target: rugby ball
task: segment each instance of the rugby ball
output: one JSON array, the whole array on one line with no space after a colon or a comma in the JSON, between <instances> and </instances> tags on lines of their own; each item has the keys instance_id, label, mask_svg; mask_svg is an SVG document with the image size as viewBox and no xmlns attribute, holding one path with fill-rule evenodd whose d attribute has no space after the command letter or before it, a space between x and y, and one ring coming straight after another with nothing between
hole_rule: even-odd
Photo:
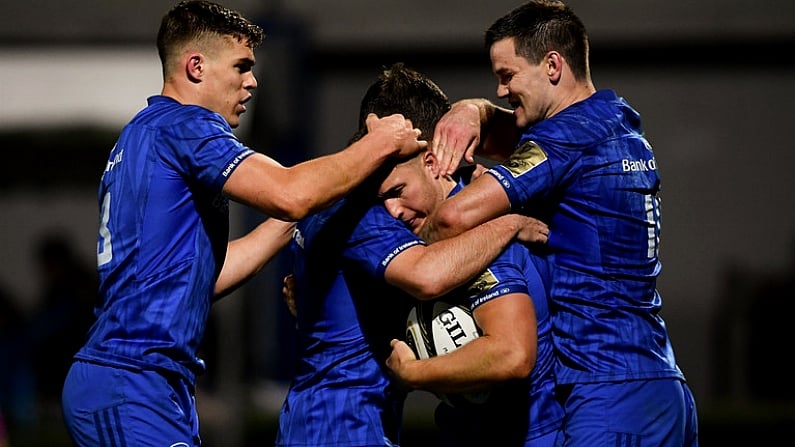
<instances>
[{"instance_id":1,"label":"rugby ball","mask_svg":"<svg viewBox=\"0 0 795 447\"><path fill-rule=\"evenodd\" d=\"M435 356L448 354L477 338L482 334L477 326L469 308L468 304L458 303L438 299L436 300L419 302L411 309L407 318L405 340L412 349L418 359L427 359ZM480 404L486 401L489 395L488 391L474 393L450 394L435 393L441 400L452 406L458 406L468 403Z\"/></svg>"}]
</instances>

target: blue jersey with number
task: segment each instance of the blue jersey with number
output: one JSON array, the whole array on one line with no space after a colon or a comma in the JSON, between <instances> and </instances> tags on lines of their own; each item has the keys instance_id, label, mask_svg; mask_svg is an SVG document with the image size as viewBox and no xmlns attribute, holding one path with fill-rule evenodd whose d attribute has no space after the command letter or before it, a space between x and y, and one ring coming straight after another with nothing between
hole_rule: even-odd
<instances>
[{"instance_id":1,"label":"blue jersey with number","mask_svg":"<svg viewBox=\"0 0 795 447\"><path fill-rule=\"evenodd\" d=\"M382 205L351 196L329 208L299 222L291 248L295 258L294 274L296 287L298 360L295 374L281 411L276 446L353 446L398 444L405 394L387 375L385 361L390 351L389 340L404 336L406 316L414 299L384 282L384 271L391 260L405 249L423 242L400 222L389 215Z\"/></svg>"},{"instance_id":2,"label":"blue jersey with number","mask_svg":"<svg viewBox=\"0 0 795 447\"><path fill-rule=\"evenodd\" d=\"M204 364L196 354L205 329L216 280L224 260L228 241L228 202L221 192L226 179L239 163L253 152L239 142L222 116L201 107L182 105L167 97L155 96L148 99L148 104L123 130L111 153L99 187L100 222L98 243L99 301L95 309L97 320L90 331L88 340L75 358L106 365L173 372L193 381L197 373L203 372Z\"/></svg>"},{"instance_id":3,"label":"blue jersey with number","mask_svg":"<svg viewBox=\"0 0 795 447\"><path fill-rule=\"evenodd\" d=\"M527 129L511 159L489 171L503 186L515 211L525 209L546 216L550 227L551 304L555 311L554 335L559 361L557 375L559 383L570 383L675 377L683 377L677 365L664 322L660 315L661 299L656 289L656 281L661 267L658 252L660 228L660 180L653 152L642 133L639 114L611 90L602 90Z\"/></svg>"},{"instance_id":4,"label":"blue jersey with number","mask_svg":"<svg viewBox=\"0 0 795 447\"><path fill-rule=\"evenodd\" d=\"M545 250L540 246L533 252L519 242L513 242L471 284L454 292L447 297L457 301L458 297L467 299L473 312L481 305L506 295L519 293L529 295L534 305L537 323L537 359L528 379L506 382L491 390L486 403L460 405L454 408L442 403L436 413L436 419L442 430L443 445L537 445L532 441L561 430L564 413L555 396L555 357L552 339L552 325L547 295L549 273ZM458 192L465 183L459 182L453 193Z\"/></svg>"}]
</instances>

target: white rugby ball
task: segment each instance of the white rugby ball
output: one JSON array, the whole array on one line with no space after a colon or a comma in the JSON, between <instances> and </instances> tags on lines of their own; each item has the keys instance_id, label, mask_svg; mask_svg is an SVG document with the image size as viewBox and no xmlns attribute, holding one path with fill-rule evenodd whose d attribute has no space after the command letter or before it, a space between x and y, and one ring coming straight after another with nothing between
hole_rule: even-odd
<instances>
[{"instance_id":1,"label":"white rugby ball","mask_svg":"<svg viewBox=\"0 0 795 447\"><path fill-rule=\"evenodd\" d=\"M467 304L459 303L453 303L440 299L436 300L420 302L411 309L407 318L406 333L406 342L412 349L418 359L425 359L439 355L445 355L470 342L482 334L478 328ZM456 406L466 403L484 403L490 394L486 391L475 393L449 394L436 393L438 397L449 405Z\"/></svg>"}]
</instances>

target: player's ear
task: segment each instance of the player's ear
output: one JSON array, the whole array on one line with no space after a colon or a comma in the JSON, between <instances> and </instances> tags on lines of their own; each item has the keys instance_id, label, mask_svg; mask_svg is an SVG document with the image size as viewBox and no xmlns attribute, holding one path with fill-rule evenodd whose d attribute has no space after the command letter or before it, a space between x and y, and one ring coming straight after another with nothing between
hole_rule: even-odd
<instances>
[{"instance_id":1,"label":"player's ear","mask_svg":"<svg viewBox=\"0 0 795 447\"><path fill-rule=\"evenodd\" d=\"M433 152L429 150L426 150L421 153L422 161L423 165L427 166L431 166L435 165L438 161L436 157L433 153Z\"/></svg>"},{"instance_id":2,"label":"player's ear","mask_svg":"<svg viewBox=\"0 0 795 447\"><path fill-rule=\"evenodd\" d=\"M190 81L196 83L201 82L204 76L204 58L201 53L195 52L187 55L186 70L186 75Z\"/></svg>"},{"instance_id":3,"label":"player's ear","mask_svg":"<svg viewBox=\"0 0 795 447\"><path fill-rule=\"evenodd\" d=\"M556 51L549 51L546 55L545 59L547 76L552 83L557 83L560 79L564 64L564 60L561 54Z\"/></svg>"},{"instance_id":4,"label":"player's ear","mask_svg":"<svg viewBox=\"0 0 795 447\"><path fill-rule=\"evenodd\" d=\"M420 156L422 163L423 167L433 172L433 168L438 164L438 160L431 150L427 150L422 152Z\"/></svg>"}]
</instances>

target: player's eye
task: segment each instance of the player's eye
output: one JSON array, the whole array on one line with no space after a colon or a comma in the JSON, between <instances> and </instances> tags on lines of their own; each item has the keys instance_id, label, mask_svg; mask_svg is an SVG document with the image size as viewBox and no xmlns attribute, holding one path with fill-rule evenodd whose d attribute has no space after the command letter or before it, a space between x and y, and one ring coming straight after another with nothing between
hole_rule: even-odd
<instances>
[{"instance_id":1,"label":"player's eye","mask_svg":"<svg viewBox=\"0 0 795 447\"><path fill-rule=\"evenodd\" d=\"M402 184L389 189L383 193L379 194L379 199L384 201L389 199L398 198L400 197L402 192L404 188Z\"/></svg>"},{"instance_id":2,"label":"player's eye","mask_svg":"<svg viewBox=\"0 0 795 447\"><path fill-rule=\"evenodd\" d=\"M247 73L251 71L253 66L253 64L249 62L241 62L236 65L236 67L240 73Z\"/></svg>"}]
</instances>

